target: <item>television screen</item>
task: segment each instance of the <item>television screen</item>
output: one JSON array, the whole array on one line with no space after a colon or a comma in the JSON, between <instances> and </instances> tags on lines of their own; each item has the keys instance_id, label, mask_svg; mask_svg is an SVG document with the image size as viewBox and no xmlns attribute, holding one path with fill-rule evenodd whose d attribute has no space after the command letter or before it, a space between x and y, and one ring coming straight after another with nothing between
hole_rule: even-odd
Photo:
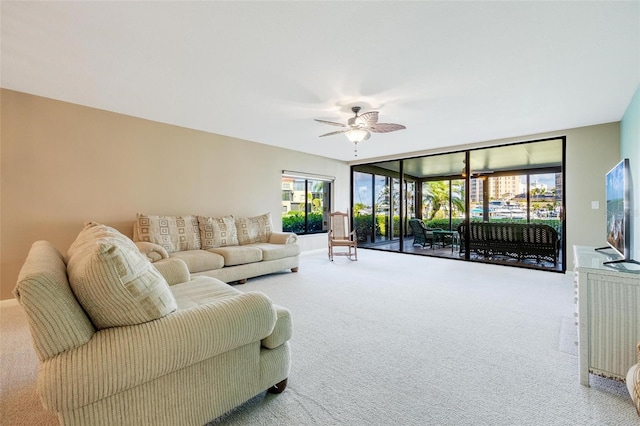
<instances>
[{"instance_id":1,"label":"television screen","mask_svg":"<svg viewBox=\"0 0 640 426\"><path fill-rule=\"evenodd\" d=\"M607 232L606 237L608 245L626 260L630 259L630 212L629 163L628 159L624 159L611 169L606 175L606 198Z\"/></svg>"}]
</instances>

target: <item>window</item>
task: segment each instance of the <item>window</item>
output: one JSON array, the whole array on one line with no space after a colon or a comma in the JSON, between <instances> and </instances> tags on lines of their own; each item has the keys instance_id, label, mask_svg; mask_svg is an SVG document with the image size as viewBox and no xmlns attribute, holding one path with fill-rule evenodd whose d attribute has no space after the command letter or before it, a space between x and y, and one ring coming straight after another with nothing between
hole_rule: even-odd
<instances>
[{"instance_id":1,"label":"window","mask_svg":"<svg viewBox=\"0 0 640 426\"><path fill-rule=\"evenodd\" d=\"M282 182L282 228L284 232L293 232L299 235L327 232L328 228L328 216L331 206L331 191L333 178L283 171Z\"/></svg>"},{"instance_id":2,"label":"window","mask_svg":"<svg viewBox=\"0 0 640 426\"><path fill-rule=\"evenodd\" d=\"M354 227L361 247L490 263L511 264L526 267L564 272L566 261L563 182L564 171L565 137L551 138L387 161L352 166L352 206ZM531 257L527 258L516 257L510 252L503 254L480 249L467 249L469 239L461 246L462 239L456 233L463 221L480 222L516 223L518 228L534 229L519 224L544 224L556 230L561 248L556 262L550 262ZM426 226L436 231L428 251L422 243L414 244L414 237L409 222L414 217L423 221Z\"/></svg>"}]
</instances>

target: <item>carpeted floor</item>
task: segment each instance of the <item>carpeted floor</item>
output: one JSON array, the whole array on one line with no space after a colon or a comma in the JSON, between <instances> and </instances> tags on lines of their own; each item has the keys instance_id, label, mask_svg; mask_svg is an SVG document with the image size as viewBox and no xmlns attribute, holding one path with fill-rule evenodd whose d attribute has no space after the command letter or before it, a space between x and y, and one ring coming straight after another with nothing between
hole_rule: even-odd
<instances>
[{"instance_id":1,"label":"carpeted floor","mask_svg":"<svg viewBox=\"0 0 640 426\"><path fill-rule=\"evenodd\" d=\"M591 388L580 386L578 378L572 275L360 249L357 263L341 257L330 263L323 252L302 255L299 273L282 273L254 279L236 288L243 291L263 291L277 303L290 309L293 315L292 366L287 389L280 395L261 394L209 425L589 425L640 425L640 420L622 383L592 376ZM2 307L2 425L55 424L55 418L44 414L35 395L35 367L37 362L30 347L25 347L25 329L21 315Z\"/></svg>"}]
</instances>

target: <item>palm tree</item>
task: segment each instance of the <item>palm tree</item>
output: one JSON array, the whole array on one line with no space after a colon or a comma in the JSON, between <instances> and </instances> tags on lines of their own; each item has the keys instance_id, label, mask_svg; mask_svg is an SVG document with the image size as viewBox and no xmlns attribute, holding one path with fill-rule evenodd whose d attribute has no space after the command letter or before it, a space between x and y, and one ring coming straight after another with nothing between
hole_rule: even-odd
<instances>
[{"instance_id":1,"label":"palm tree","mask_svg":"<svg viewBox=\"0 0 640 426\"><path fill-rule=\"evenodd\" d=\"M448 209L450 201L452 209L461 212L465 211L464 195L463 191L462 180L451 180L451 196L449 193L449 180L445 181L437 181L425 182L423 194L423 205L430 207L429 211L428 220L432 220L443 207Z\"/></svg>"}]
</instances>

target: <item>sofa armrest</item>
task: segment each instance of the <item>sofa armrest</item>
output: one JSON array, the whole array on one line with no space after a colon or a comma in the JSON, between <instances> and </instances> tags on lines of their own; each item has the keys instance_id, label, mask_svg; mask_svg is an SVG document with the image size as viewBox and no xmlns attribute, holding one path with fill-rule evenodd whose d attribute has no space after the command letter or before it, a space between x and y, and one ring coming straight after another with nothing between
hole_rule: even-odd
<instances>
[{"instance_id":1,"label":"sofa armrest","mask_svg":"<svg viewBox=\"0 0 640 426\"><path fill-rule=\"evenodd\" d=\"M169 285L173 285L189 281L191 278L190 273L186 264L183 260L176 258L169 258L167 259L163 259L153 263L153 265L165 279Z\"/></svg>"},{"instance_id":2,"label":"sofa armrest","mask_svg":"<svg viewBox=\"0 0 640 426\"><path fill-rule=\"evenodd\" d=\"M297 234L290 232L273 232L270 236L269 243L276 244L292 244L296 243L298 238Z\"/></svg>"},{"instance_id":3,"label":"sofa armrest","mask_svg":"<svg viewBox=\"0 0 640 426\"><path fill-rule=\"evenodd\" d=\"M161 246L157 244L149 242L141 241L137 241L135 244L141 252L147 256L151 262L155 262L160 260L169 258L167 251Z\"/></svg>"},{"instance_id":4,"label":"sofa armrest","mask_svg":"<svg viewBox=\"0 0 640 426\"><path fill-rule=\"evenodd\" d=\"M276 310L277 322L271 334L262 340L262 346L269 349L273 349L287 342L292 337L292 324L290 311L283 307L275 305L274 306Z\"/></svg>"},{"instance_id":5,"label":"sofa armrest","mask_svg":"<svg viewBox=\"0 0 640 426\"><path fill-rule=\"evenodd\" d=\"M250 292L191 308L177 311L157 320L137 325L109 328L98 331L88 343L72 350L67 351L42 363L39 371L38 390L43 405L48 409L56 411L66 411L78 408L194 364L250 343L255 342L257 352L260 347L260 341L271 333L276 322L276 310L269 298L260 292Z\"/></svg>"}]
</instances>

